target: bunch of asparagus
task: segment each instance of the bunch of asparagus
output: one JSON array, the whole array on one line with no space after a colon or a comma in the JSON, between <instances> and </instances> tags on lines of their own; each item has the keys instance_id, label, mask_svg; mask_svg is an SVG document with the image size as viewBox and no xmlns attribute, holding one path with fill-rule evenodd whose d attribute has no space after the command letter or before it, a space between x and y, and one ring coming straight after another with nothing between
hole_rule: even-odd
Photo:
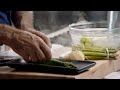
<instances>
[{"instance_id":1,"label":"bunch of asparagus","mask_svg":"<svg viewBox=\"0 0 120 90\"><path fill-rule=\"evenodd\" d=\"M119 56L115 53L119 50L112 48L103 48L102 46L100 47L94 45L92 39L88 37L82 37L80 40L80 44L76 45L72 47L72 50L81 50L85 56L86 59L91 60L108 60L106 59L112 60L116 59L116 56Z\"/></svg>"},{"instance_id":2,"label":"bunch of asparagus","mask_svg":"<svg viewBox=\"0 0 120 90\"><path fill-rule=\"evenodd\" d=\"M116 55L117 50L107 48L109 49L105 50L107 49L94 49L90 48L92 49L83 49L82 51L85 56L85 58L91 60L91 59L94 60L106 60L107 59L112 60L116 59L117 53Z\"/></svg>"}]
</instances>

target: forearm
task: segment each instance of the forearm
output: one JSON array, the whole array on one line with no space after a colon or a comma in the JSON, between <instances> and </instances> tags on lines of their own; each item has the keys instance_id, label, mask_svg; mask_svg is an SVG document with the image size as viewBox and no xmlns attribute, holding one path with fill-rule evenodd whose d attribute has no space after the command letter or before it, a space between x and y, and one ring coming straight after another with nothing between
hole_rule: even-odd
<instances>
[{"instance_id":1,"label":"forearm","mask_svg":"<svg viewBox=\"0 0 120 90\"><path fill-rule=\"evenodd\" d=\"M12 40L13 35L18 32L20 32L16 30L18 29L13 29L15 28L7 25L1 24L0 24L0 44L2 44L9 45L9 44Z\"/></svg>"},{"instance_id":2,"label":"forearm","mask_svg":"<svg viewBox=\"0 0 120 90\"><path fill-rule=\"evenodd\" d=\"M18 28L22 30L28 30L30 28L34 28L33 23L33 12L31 11L19 11L15 12L12 18L13 24L14 24L16 28Z\"/></svg>"}]
</instances>

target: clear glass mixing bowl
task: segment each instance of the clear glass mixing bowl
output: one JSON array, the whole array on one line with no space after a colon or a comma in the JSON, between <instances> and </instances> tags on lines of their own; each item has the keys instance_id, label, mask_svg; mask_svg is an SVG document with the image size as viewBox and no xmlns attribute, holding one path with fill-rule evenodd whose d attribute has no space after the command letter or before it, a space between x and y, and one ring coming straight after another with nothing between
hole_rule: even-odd
<instances>
[{"instance_id":1,"label":"clear glass mixing bowl","mask_svg":"<svg viewBox=\"0 0 120 90\"><path fill-rule=\"evenodd\" d=\"M120 28L115 28L111 30L108 29L108 23L106 22L85 22L81 23L74 23L70 25L69 26L69 31L72 41L72 45L78 44L82 44L80 42L81 38L85 37L89 37L93 42L95 45L100 46L107 48L118 48L116 49L120 48Z\"/></svg>"}]
</instances>

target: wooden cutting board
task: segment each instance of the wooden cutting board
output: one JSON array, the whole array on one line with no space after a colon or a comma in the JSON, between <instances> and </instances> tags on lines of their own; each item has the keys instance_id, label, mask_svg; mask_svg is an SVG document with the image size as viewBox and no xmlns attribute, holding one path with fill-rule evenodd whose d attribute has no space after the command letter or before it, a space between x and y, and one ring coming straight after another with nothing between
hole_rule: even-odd
<instances>
[{"instance_id":1,"label":"wooden cutting board","mask_svg":"<svg viewBox=\"0 0 120 90\"><path fill-rule=\"evenodd\" d=\"M13 70L15 69L8 67L0 67L0 78L11 79L102 79L107 75L120 69L120 57L118 57L117 60L102 60L96 61L95 60L96 64L94 67L90 68L90 70L77 75L67 75L55 74L45 73L29 72L18 72ZM55 54L52 56L56 56L56 57L61 55L62 54L64 53L62 52L66 52L71 49L69 47L65 47L63 48L62 48L55 53L56 52L52 53Z\"/></svg>"}]
</instances>

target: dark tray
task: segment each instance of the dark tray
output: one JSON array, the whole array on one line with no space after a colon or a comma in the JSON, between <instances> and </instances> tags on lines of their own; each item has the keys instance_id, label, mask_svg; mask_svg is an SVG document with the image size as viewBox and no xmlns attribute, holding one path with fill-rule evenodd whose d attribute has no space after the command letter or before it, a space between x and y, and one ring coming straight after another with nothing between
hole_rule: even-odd
<instances>
[{"instance_id":1,"label":"dark tray","mask_svg":"<svg viewBox=\"0 0 120 90\"><path fill-rule=\"evenodd\" d=\"M8 62L9 61L21 59L20 57L14 56L0 56L0 63Z\"/></svg>"},{"instance_id":2,"label":"dark tray","mask_svg":"<svg viewBox=\"0 0 120 90\"><path fill-rule=\"evenodd\" d=\"M20 59L16 59L18 60L12 60L7 62L1 63L0 62L0 66L8 66L12 68L15 68L17 72L18 71L25 71L40 72L52 73L61 74L70 74L68 75L78 74L83 72L89 70L89 68L93 67L96 63L91 61L86 61L74 60L70 60L68 61L67 59L67 62L71 62L78 68L73 69L71 68L67 68L59 66L53 66L41 64L31 64L24 61ZM61 61L66 62L66 60L64 60L58 59Z\"/></svg>"}]
</instances>

